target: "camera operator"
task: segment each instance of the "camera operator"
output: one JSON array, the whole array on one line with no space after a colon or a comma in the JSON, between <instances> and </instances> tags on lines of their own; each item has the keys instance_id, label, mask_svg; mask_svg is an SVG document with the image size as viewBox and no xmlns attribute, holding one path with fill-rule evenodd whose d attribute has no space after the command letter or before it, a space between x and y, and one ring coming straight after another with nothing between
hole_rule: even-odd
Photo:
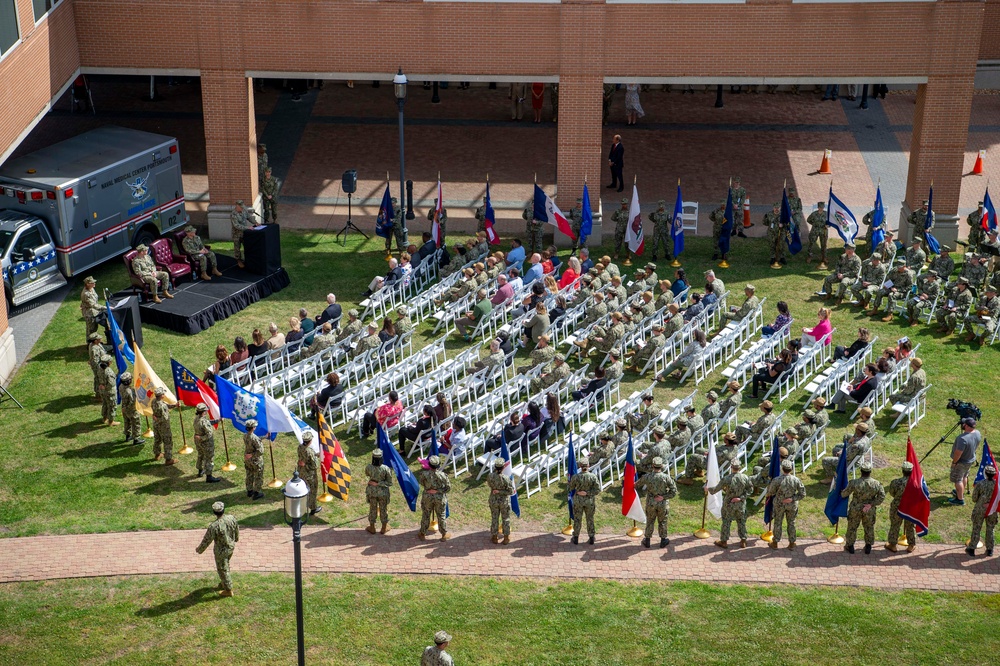
<instances>
[{"instance_id":1,"label":"camera operator","mask_svg":"<svg viewBox=\"0 0 1000 666\"><path fill-rule=\"evenodd\" d=\"M982 436L976 428L977 421L971 417L961 418L961 427L962 433L955 440L951 454L952 462L950 473L950 479L955 485L954 496L948 500L952 505L965 505L964 497L969 471L976 462L976 452L982 441Z\"/></svg>"}]
</instances>

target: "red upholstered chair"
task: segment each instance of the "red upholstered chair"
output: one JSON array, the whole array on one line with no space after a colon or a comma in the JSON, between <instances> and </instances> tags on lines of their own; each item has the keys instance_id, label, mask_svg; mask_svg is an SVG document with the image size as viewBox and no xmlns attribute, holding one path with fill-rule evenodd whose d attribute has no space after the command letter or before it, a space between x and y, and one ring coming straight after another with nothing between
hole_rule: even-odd
<instances>
[{"instance_id":1,"label":"red upholstered chair","mask_svg":"<svg viewBox=\"0 0 1000 666\"><path fill-rule=\"evenodd\" d=\"M155 263L163 270L167 272L170 276L172 286L175 286L178 280L186 276L193 280L193 274L192 269L185 256L175 255L172 250L168 239L161 238L154 241L150 244L150 251Z\"/></svg>"},{"instance_id":2,"label":"red upholstered chair","mask_svg":"<svg viewBox=\"0 0 1000 666\"><path fill-rule=\"evenodd\" d=\"M190 267L192 272L192 281L198 276L198 265L195 259L185 252L182 243L186 235L186 233L182 230L171 232L171 235L174 240L176 248L176 256L183 257Z\"/></svg>"},{"instance_id":3,"label":"red upholstered chair","mask_svg":"<svg viewBox=\"0 0 1000 666\"><path fill-rule=\"evenodd\" d=\"M148 300L150 293L148 285L132 270L132 260L137 257L138 253L134 248L123 255L123 259L127 269L133 293L136 294L137 290L141 291L143 301Z\"/></svg>"}]
</instances>

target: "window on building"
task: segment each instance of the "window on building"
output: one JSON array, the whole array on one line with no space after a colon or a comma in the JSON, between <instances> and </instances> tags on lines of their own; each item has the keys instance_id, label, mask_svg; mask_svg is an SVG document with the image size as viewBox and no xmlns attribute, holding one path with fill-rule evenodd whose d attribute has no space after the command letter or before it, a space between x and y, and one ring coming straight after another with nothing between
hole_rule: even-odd
<instances>
[{"instance_id":1,"label":"window on building","mask_svg":"<svg viewBox=\"0 0 1000 666\"><path fill-rule=\"evenodd\" d=\"M16 6L16 0L0 0L0 56L6 53L19 39L19 33Z\"/></svg>"},{"instance_id":2,"label":"window on building","mask_svg":"<svg viewBox=\"0 0 1000 666\"><path fill-rule=\"evenodd\" d=\"M32 0L34 12L34 17L36 22L40 20L47 13L56 6L61 3L62 0Z\"/></svg>"}]
</instances>

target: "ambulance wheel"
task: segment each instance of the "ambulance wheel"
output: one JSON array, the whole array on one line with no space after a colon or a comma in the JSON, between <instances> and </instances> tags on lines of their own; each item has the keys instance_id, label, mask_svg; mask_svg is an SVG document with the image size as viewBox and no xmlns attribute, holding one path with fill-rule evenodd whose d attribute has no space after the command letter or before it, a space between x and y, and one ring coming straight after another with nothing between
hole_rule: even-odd
<instances>
[{"instance_id":1,"label":"ambulance wheel","mask_svg":"<svg viewBox=\"0 0 1000 666\"><path fill-rule=\"evenodd\" d=\"M158 238L154 234L147 230L142 230L133 239L133 248L143 245L149 246L149 245Z\"/></svg>"}]
</instances>

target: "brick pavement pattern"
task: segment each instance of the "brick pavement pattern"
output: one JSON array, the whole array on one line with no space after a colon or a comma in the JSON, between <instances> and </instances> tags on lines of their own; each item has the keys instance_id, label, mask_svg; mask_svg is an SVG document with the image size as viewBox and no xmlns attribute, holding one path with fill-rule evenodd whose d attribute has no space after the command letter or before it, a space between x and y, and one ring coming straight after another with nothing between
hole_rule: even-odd
<instances>
[{"instance_id":1,"label":"brick pavement pattern","mask_svg":"<svg viewBox=\"0 0 1000 666\"><path fill-rule=\"evenodd\" d=\"M1000 557L969 558L961 545L920 544L916 552L892 554L878 547L871 555L847 555L840 547L816 540L800 540L796 551L770 551L762 541L752 541L749 548L722 551L707 541L684 535L675 536L666 550L640 548L638 541L624 537L603 537L593 546L572 546L566 536L548 533L515 533L511 546L491 546L487 532L455 533L449 542L418 543L413 531L399 531L387 537L369 535L365 530L306 527L303 531L303 570L308 573L394 574L398 575L509 576L550 579L683 580L725 583L814 585L1000 593ZM14 538L2 540L5 556L0 564L0 583L68 578L215 571L213 558L194 554L203 532L199 530L160 531ZM231 563L234 572L290 572L293 566L290 530L276 529L244 529Z\"/></svg>"}]
</instances>

